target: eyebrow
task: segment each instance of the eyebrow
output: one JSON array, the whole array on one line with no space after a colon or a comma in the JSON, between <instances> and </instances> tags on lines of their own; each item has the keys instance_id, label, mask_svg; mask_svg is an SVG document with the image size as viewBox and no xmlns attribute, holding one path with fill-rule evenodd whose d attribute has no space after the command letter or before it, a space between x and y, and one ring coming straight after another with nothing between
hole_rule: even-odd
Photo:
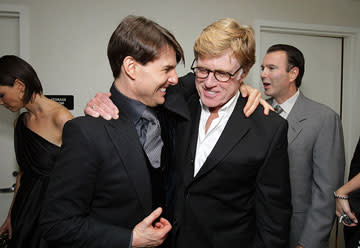
<instances>
[{"instance_id":1,"label":"eyebrow","mask_svg":"<svg viewBox=\"0 0 360 248\"><path fill-rule=\"evenodd\" d=\"M275 67L279 67L277 65L273 64L264 64L266 65L261 65L261 67L271 67L269 66Z\"/></svg>"},{"instance_id":2,"label":"eyebrow","mask_svg":"<svg viewBox=\"0 0 360 248\"><path fill-rule=\"evenodd\" d=\"M166 70L167 70L176 68L176 64L175 66L173 65L166 65L162 68Z\"/></svg>"}]
</instances>

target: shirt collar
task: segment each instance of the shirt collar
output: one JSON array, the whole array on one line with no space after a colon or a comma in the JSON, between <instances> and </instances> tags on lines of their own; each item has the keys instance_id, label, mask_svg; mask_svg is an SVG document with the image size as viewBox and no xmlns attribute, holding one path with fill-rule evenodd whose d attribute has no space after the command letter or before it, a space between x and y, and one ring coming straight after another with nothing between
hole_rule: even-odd
<instances>
[{"instance_id":1,"label":"shirt collar","mask_svg":"<svg viewBox=\"0 0 360 248\"><path fill-rule=\"evenodd\" d=\"M135 124L137 123L140 118L141 118L142 114L146 108L146 107L147 106L140 102L130 98L121 93L115 86L114 84L113 84L110 90L111 94L111 98L115 105L119 107L121 106L122 111L123 112L119 114L123 114L126 113L130 120Z\"/></svg>"},{"instance_id":2,"label":"shirt collar","mask_svg":"<svg viewBox=\"0 0 360 248\"><path fill-rule=\"evenodd\" d=\"M273 102L272 106L280 105L282 109L283 109L285 113L289 114L295 103L299 95L299 90L297 90L295 94L289 98L284 102L282 104L278 104L276 100L274 99L273 98Z\"/></svg>"}]
</instances>

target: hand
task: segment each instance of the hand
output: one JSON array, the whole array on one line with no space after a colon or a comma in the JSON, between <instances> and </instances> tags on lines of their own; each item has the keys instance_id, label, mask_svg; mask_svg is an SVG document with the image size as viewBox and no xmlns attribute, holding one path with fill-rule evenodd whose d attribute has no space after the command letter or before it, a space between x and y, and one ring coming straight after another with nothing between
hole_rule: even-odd
<instances>
[{"instance_id":1,"label":"hand","mask_svg":"<svg viewBox=\"0 0 360 248\"><path fill-rule=\"evenodd\" d=\"M261 98L261 94L257 89L253 88L250 86L245 84L241 84L240 89L241 95L244 97L248 96L248 99L246 105L243 110L246 117L249 117L255 110L259 104L260 103L264 108L264 115L268 115L270 110L274 110L265 100Z\"/></svg>"},{"instance_id":2,"label":"hand","mask_svg":"<svg viewBox=\"0 0 360 248\"><path fill-rule=\"evenodd\" d=\"M132 247L155 247L161 245L164 241L172 227L170 223L164 218L160 218L160 221L155 223L153 227L153 222L158 218L159 218L163 210L159 207L143 220L134 227L133 232L133 236Z\"/></svg>"},{"instance_id":3,"label":"hand","mask_svg":"<svg viewBox=\"0 0 360 248\"><path fill-rule=\"evenodd\" d=\"M356 226L358 222L358 221L353 212L351 211L350 206L348 200L340 199L336 199L336 215L340 218L343 213L347 214L354 223L350 224L350 225L345 223L342 221L343 224L347 226Z\"/></svg>"},{"instance_id":4,"label":"hand","mask_svg":"<svg viewBox=\"0 0 360 248\"><path fill-rule=\"evenodd\" d=\"M98 117L100 116L107 120L113 119L117 119L119 117L119 113L118 109L114 104L109 98L112 94L110 92L106 93L98 92L95 97L91 99L88 103L85 108L84 113L93 117Z\"/></svg>"},{"instance_id":5,"label":"hand","mask_svg":"<svg viewBox=\"0 0 360 248\"><path fill-rule=\"evenodd\" d=\"M12 234L11 219L10 214L9 214L6 219L2 226L0 228L0 234L4 234L4 233L8 232L9 236L9 240L10 238L11 240Z\"/></svg>"}]
</instances>

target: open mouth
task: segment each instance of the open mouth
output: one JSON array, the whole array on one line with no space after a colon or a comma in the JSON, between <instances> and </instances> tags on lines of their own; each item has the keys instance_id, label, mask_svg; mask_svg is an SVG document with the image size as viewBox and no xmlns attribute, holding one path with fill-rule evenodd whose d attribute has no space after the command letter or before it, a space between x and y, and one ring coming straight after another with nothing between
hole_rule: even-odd
<instances>
[{"instance_id":1,"label":"open mouth","mask_svg":"<svg viewBox=\"0 0 360 248\"><path fill-rule=\"evenodd\" d=\"M166 92L166 88L160 88L160 91L165 93Z\"/></svg>"},{"instance_id":2,"label":"open mouth","mask_svg":"<svg viewBox=\"0 0 360 248\"><path fill-rule=\"evenodd\" d=\"M215 95L216 93L212 91L205 90L208 95Z\"/></svg>"},{"instance_id":3,"label":"open mouth","mask_svg":"<svg viewBox=\"0 0 360 248\"><path fill-rule=\"evenodd\" d=\"M265 88L269 88L271 84L266 82L263 82L264 89Z\"/></svg>"}]
</instances>

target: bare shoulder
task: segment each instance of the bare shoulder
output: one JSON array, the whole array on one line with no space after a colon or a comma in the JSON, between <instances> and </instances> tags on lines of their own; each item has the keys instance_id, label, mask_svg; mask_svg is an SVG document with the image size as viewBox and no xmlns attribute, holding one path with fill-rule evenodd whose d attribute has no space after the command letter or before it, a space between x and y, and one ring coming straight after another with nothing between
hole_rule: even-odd
<instances>
[{"instance_id":1,"label":"bare shoulder","mask_svg":"<svg viewBox=\"0 0 360 248\"><path fill-rule=\"evenodd\" d=\"M56 107L53 112L52 115L53 122L54 122L56 127L62 130L63 127L65 123L69 120L73 119L74 117L66 108L61 105L57 107Z\"/></svg>"}]
</instances>

